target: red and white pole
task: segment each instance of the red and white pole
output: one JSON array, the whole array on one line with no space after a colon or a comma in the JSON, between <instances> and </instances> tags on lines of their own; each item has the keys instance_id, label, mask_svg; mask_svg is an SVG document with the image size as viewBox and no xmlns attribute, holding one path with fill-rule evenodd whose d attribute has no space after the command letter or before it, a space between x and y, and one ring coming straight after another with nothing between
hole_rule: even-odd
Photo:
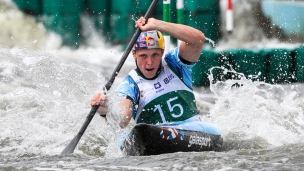
<instances>
[{"instance_id":1,"label":"red and white pole","mask_svg":"<svg viewBox=\"0 0 304 171\"><path fill-rule=\"evenodd\" d=\"M227 4L226 15L226 29L228 33L232 33L233 29L233 15L232 4L232 0L227 0Z\"/></svg>"}]
</instances>

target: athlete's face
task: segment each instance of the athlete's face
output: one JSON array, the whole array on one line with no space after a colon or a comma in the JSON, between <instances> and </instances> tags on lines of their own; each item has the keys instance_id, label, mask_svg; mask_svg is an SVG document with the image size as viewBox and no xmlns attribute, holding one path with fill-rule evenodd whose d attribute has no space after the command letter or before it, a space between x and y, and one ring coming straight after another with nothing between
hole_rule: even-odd
<instances>
[{"instance_id":1,"label":"athlete's face","mask_svg":"<svg viewBox=\"0 0 304 171\"><path fill-rule=\"evenodd\" d=\"M162 49L142 49L134 51L133 52L133 56L137 62L137 65L139 69L146 78L153 78L156 74L158 69L161 62L162 56L164 52Z\"/></svg>"}]
</instances>

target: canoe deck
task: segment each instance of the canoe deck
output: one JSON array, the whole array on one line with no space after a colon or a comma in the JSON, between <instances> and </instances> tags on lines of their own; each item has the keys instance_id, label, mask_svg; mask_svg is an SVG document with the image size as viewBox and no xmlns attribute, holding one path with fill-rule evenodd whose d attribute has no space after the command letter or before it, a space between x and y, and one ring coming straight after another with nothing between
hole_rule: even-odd
<instances>
[{"instance_id":1,"label":"canoe deck","mask_svg":"<svg viewBox=\"0 0 304 171\"><path fill-rule=\"evenodd\" d=\"M186 130L181 127L175 126L176 127L161 126L157 126L145 124L139 124L134 127L128 135L124 141L121 147L124 152L128 155L136 156L141 155L156 155L166 153L182 152L186 152L197 151L195 152L204 151L218 151L221 149L223 141L221 135L216 134L212 134L205 132L189 130Z\"/></svg>"}]
</instances>

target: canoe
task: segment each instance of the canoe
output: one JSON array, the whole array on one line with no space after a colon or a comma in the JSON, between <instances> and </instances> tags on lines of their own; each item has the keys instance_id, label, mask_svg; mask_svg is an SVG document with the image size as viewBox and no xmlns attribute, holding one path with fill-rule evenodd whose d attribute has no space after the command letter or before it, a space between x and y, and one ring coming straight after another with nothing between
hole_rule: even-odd
<instances>
[{"instance_id":1,"label":"canoe","mask_svg":"<svg viewBox=\"0 0 304 171\"><path fill-rule=\"evenodd\" d=\"M210 123L198 121L194 121L186 122L176 122L165 124L154 125L144 124L139 124L134 127L126 137L121 145L121 149L128 155L136 156L153 155L157 155L167 153L182 152L186 152L213 151L218 151L222 148L223 139L218 128L214 125Z\"/></svg>"}]
</instances>

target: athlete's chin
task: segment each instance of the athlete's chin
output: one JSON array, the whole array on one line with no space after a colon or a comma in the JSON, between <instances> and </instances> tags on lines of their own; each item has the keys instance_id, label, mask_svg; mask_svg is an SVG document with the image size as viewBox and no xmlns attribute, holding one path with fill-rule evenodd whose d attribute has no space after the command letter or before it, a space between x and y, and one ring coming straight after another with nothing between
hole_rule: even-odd
<instances>
[{"instance_id":1,"label":"athlete's chin","mask_svg":"<svg viewBox=\"0 0 304 171\"><path fill-rule=\"evenodd\" d=\"M144 76L149 79L153 78L154 76L155 78L156 73L154 72L150 72L148 71L144 73Z\"/></svg>"}]
</instances>

